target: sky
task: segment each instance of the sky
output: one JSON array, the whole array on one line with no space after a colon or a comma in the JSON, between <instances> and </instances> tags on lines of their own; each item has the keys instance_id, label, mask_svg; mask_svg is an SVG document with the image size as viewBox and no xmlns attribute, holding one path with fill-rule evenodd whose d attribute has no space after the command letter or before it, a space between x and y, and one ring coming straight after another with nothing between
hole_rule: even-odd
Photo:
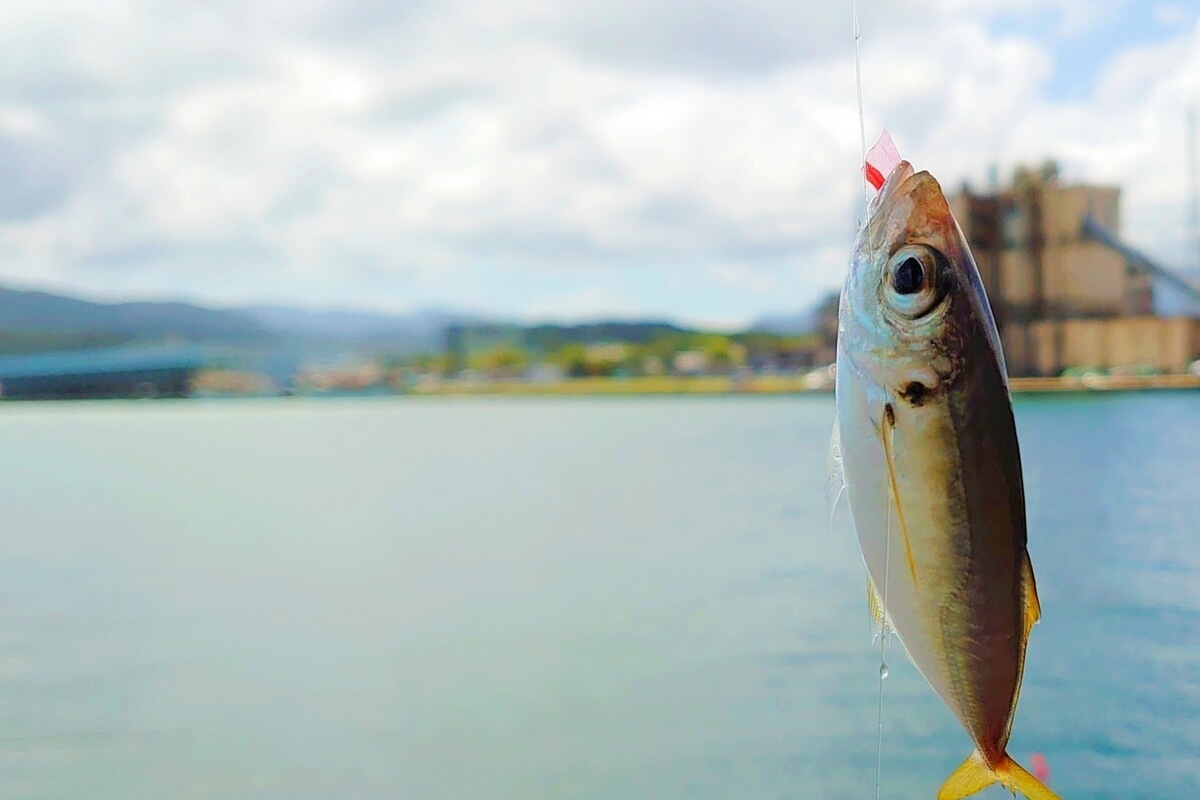
<instances>
[{"instance_id":1,"label":"sky","mask_svg":"<svg viewBox=\"0 0 1200 800\"><path fill-rule=\"evenodd\" d=\"M207 0L48 0L0 6L0 284L103 299L170 298L226 306L261 303L403 311L436 307L533 321L649 317L725 326L808 308L841 283L861 208L860 152L850 0ZM867 145L886 127L904 156L955 192L966 180L982 188L993 165L1005 176L1019 163L1058 159L1066 179L1122 186L1122 236L1173 266L1189 261L1185 110L1200 107L1200 0L858 0Z\"/></svg>"}]
</instances>

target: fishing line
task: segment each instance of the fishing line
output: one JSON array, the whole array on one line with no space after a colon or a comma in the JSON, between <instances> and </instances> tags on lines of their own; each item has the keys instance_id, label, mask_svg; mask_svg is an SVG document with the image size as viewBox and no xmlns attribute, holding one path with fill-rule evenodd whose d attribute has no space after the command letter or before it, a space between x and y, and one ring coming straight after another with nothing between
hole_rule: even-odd
<instances>
[{"instance_id":1,"label":"fishing line","mask_svg":"<svg viewBox=\"0 0 1200 800\"><path fill-rule=\"evenodd\" d=\"M889 672L886 661L886 651L889 635L887 608L890 563L892 487L890 481L885 490L887 515L885 537L885 554L881 617L879 683L877 723L877 746L875 800L880 800L881 790L884 688L884 682ZM870 208L870 196L865 173L867 158L861 63L861 31L857 8L857 0L851 0L855 49L855 71L856 93L860 133L860 165L859 170L863 177L864 210L863 219L864 225ZM891 453L890 438L894 432L894 413L889 401L885 407L884 423L887 430L881 431L885 453L890 465Z\"/></svg>"},{"instance_id":2,"label":"fishing line","mask_svg":"<svg viewBox=\"0 0 1200 800\"><path fill-rule=\"evenodd\" d=\"M857 0L852 0L853 26L853 33L855 45L855 58L856 88L860 133L860 145L861 151L860 170L865 167L867 150L866 146L865 123L862 88L860 51L861 33L857 9ZM864 220L865 220L870 198L865 179L863 183L864 201Z\"/></svg>"},{"instance_id":3,"label":"fishing line","mask_svg":"<svg viewBox=\"0 0 1200 800\"><path fill-rule=\"evenodd\" d=\"M885 558L882 594L882 614L880 638L880 655L877 730L877 763L875 793L875 800L880 800L881 792L882 744L883 736L884 682L889 672L886 661L886 650L889 634L887 611L888 588L890 573L891 514L893 498L892 485L889 481L886 491ZM885 405L885 413L882 421L886 429L881 431L881 439L884 447L885 457L890 467L894 428L894 414L890 402Z\"/></svg>"},{"instance_id":4,"label":"fishing line","mask_svg":"<svg viewBox=\"0 0 1200 800\"><path fill-rule=\"evenodd\" d=\"M886 649L889 635L887 609L890 567L892 488L890 482L885 490L887 494L886 501L887 516L885 538L885 557L881 617L879 682L877 724L877 751L875 800L880 800L881 790L884 688L884 682L888 674L886 659ZM855 66L856 94L860 133L860 172L866 169L867 154L865 128L865 119L862 86L861 51L861 31L857 8L857 0L851 0L855 49ZM890 461L891 456L890 437L894 430L894 419L890 402L885 407L886 412L884 420L887 430L882 432L885 456ZM870 195L864 171L863 176L864 209L863 216L864 225L870 206Z\"/></svg>"}]
</instances>

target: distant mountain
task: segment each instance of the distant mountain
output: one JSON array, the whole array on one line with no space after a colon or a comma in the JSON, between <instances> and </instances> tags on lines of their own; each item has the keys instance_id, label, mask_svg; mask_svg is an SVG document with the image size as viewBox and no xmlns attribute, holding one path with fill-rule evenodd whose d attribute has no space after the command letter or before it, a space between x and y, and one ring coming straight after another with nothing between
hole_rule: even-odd
<instances>
[{"instance_id":1,"label":"distant mountain","mask_svg":"<svg viewBox=\"0 0 1200 800\"><path fill-rule=\"evenodd\" d=\"M0 288L0 330L25 334L53 334L57 336L85 335L107 339L179 338L190 341L244 341L264 338L268 332L264 326L239 312L207 308L179 302L149 302L101 303L42 292Z\"/></svg>"},{"instance_id":2,"label":"distant mountain","mask_svg":"<svg viewBox=\"0 0 1200 800\"><path fill-rule=\"evenodd\" d=\"M185 341L251 345L295 352L325 351L346 347L400 351L439 350L444 346L446 329L451 325L477 323L476 317L439 310L426 310L405 314L347 310L324 310L263 305L240 308L211 308L180 302L96 302L47 292L0 288L0 349L8 352L136 341L172 339Z\"/></svg>"},{"instance_id":3,"label":"distant mountain","mask_svg":"<svg viewBox=\"0 0 1200 800\"><path fill-rule=\"evenodd\" d=\"M750 330L773 333L781 335L793 335L810 333L820 327L823 315L833 314L835 317L839 298L839 292L831 292L807 310L790 314L780 314L761 317L750 326Z\"/></svg>"},{"instance_id":4,"label":"distant mountain","mask_svg":"<svg viewBox=\"0 0 1200 800\"><path fill-rule=\"evenodd\" d=\"M440 347L444 344L445 331L452 325L477 324L480 320L469 315L431 309L404 314L397 314L339 309L326 310L275 306L252 306L240 310L249 318L268 329L283 334L311 339L323 339L362 344L394 344L405 349Z\"/></svg>"},{"instance_id":5,"label":"distant mountain","mask_svg":"<svg viewBox=\"0 0 1200 800\"><path fill-rule=\"evenodd\" d=\"M574 325L546 324L526 326L510 322L484 320L470 314L434 309L395 314L347 309L317 309L262 304L237 308L212 308L181 302L97 302L45 292L0 288L0 352L17 353L173 340L197 344L215 344L255 353L254 357L285 365L352 354L405 354L442 351L447 345L447 333L452 327L520 329L527 344L548 352L567 344L585 344L609 341L646 343L676 335L695 333L692 329L665 321L604 321ZM821 305L806 313L763 318L752 329L784 335L811 331L817 326Z\"/></svg>"},{"instance_id":6,"label":"distant mountain","mask_svg":"<svg viewBox=\"0 0 1200 800\"><path fill-rule=\"evenodd\" d=\"M756 320L750 325L750 330L786 335L794 335L810 332L816 327L818 316L815 310L790 314L767 315Z\"/></svg>"}]
</instances>

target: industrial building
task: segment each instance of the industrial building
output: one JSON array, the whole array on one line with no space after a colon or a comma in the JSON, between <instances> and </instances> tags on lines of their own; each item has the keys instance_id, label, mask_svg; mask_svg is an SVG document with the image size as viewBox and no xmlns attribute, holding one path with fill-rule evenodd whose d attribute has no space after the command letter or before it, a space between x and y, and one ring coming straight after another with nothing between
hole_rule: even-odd
<instances>
[{"instance_id":1,"label":"industrial building","mask_svg":"<svg viewBox=\"0 0 1200 800\"><path fill-rule=\"evenodd\" d=\"M1119 243L1119 188L1108 186L1060 185L1053 166L1037 172L1019 170L1011 188L978 195L966 188L951 200L951 207L972 248L1001 336L1009 372L1014 375L1057 375L1072 368L1136 371L1183 372L1200 354L1200 320L1193 316L1161 317L1154 314L1153 292L1156 279L1170 280L1200 301L1200 289Z\"/></svg>"},{"instance_id":2,"label":"industrial building","mask_svg":"<svg viewBox=\"0 0 1200 800\"><path fill-rule=\"evenodd\" d=\"M168 347L164 348L116 348L0 356L0 397L7 400L43 400L166 397L185 397L191 393L194 376L212 360L204 351L190 347Z\"/></svg>"}]
</instances>

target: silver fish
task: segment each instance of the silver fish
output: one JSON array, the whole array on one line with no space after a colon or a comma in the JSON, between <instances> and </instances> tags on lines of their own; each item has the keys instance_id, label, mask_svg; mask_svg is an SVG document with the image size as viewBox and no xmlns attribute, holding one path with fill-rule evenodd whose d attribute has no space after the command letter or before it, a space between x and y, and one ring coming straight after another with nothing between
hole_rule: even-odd
<instances>
[{"instance_id":1,"label":"silver fish","mask_svg":"<svg viewBox=\"0 0 1200 800\"><path fill-rule=\"evenodd\" d=\"M1033 800L1057 800L1057 796L1008 756L1006 749L1019 693L1028 635L1041 612L1027 546L1025 505L1017 435L1000 340L973 257L936 179L902 161L892 171L872 204L860 233L840 301L836 378L837 419L830 454L832 498L844 491L867 569L872 612L897 634L912 662L974 741L975 750L939 789L938 800L959 800L996 782Z\"/></svg>"}]
</instances>

